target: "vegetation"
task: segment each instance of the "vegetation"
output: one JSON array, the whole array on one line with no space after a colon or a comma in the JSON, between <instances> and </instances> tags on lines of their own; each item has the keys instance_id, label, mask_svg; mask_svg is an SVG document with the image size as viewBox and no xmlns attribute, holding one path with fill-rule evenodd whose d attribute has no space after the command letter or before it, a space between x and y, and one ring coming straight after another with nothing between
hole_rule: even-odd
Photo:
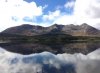
<instances>
[{"instance_id":1,"label":"vegetation","mask_svg":"<svg viewBox=\"0 0 100 73\"><path fill-rule=\"evenodd\" d=\"M60 44L69 43L72 42L70 43L75 42L100 42L100 37L92 36L73 36L65 34L44 34L44 35L30 36L0 36L0 41L9 42L34 42L44 44Z\"/></svg>"}]
</instances>

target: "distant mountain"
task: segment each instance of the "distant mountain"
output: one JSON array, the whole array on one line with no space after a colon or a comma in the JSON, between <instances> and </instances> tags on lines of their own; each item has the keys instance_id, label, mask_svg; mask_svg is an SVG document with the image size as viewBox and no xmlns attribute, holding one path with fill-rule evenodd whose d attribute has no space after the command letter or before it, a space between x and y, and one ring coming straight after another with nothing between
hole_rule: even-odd
<instances>
[{"instance_id":1,"label":"distant mountain","mask_svg":"<svg viewBox=\"0 0 100 73\"><path fill-rule=\"evenodd\" d=\"M83 25L76 25L72 24L66 25L61 25L55 24L51 26L47 27L37 26L33 25L25 24L18 26L9 28L3 31L2 33L11 34L22 35L31 36L45 34L66 34L74 36L99 36L100 34L100 30L97 29L85 23L81 24Z\"/></svg>"},{"instance_id":2,"label":"distant mountain","mask_svg":"<svg viewBox=\"0 0 100 73\"><path fill-rule=\"evenodd\" d=\"M24 25L12 27L7 29L2 32L3 33L15 34L20 35L24 35L31 36L43 33L43 30L44 32L45 28L41 26L35 26L27 24L22 24Z\"/></svg>"}]
</instances>

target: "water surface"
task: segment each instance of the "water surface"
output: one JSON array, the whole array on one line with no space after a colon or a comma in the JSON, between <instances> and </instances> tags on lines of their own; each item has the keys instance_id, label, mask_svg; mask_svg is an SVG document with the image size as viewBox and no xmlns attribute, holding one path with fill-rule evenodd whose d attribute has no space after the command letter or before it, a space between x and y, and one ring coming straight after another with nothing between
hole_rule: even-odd
<instances>
[{"instance_id":1,"label":"water surface","mask_svg":"<svg viewBox=\"0 0 100 73\"><path fill-rule=\"evenodd\" d=\"M46 51L49 52L56 54L67 53L73 54L76 53L80 53L87 54L97 49L98 48L100 48L100 43L73 43L59 44L53 44L55 45L51 44L53 45L47 44L49 45L45 44L33 43L8 43L4 44L0 44L0 48L1 47L9 51L22 54L26 54L39 53Z\"/></svg>"},{"instance_id":2,"label":"water surface","mask_svg":"<svg viewBox=\"0 0 100 73\"><path fill-rule=\"evenodd\" d=\"M98 43L69 43L61 45L46 45L34 43L19 43L21 44L16 43L10 44L12 43L7 43L5 44L0 44L0 73L100 73L100 44Z\"/></svg>"}]
</instances>

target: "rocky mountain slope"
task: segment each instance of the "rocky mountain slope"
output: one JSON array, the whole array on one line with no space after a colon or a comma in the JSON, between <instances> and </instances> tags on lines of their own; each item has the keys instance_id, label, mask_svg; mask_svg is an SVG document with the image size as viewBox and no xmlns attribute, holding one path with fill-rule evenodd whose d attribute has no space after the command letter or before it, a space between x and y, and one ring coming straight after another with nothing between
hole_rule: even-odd
<instances>
[{"instance_id":1,"label":"rocky mountain slope","mask_svg":"<svg viewBox=\"0 0 100 73\"><path fill-rule=\"evenodd\" d=\"M9 28L3 31L2 33L13 34L22 35L31 36L45 34L66 34L74 36L100 36L100 30L97 29L85 23L81 24L83 25L76 25L72 24L66 25L61 25L55 24L51 26L47 27L37 26L28 24L24 24L22 25Z\"/></svg>"}]
</instances>

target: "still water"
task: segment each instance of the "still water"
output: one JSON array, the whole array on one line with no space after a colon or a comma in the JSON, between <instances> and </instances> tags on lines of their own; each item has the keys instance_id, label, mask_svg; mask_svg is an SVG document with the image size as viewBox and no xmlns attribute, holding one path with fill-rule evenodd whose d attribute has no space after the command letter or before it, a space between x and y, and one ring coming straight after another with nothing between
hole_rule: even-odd
<instances>
[{"instance_id":1,"label":"still water","mask_svg":"<svg viewBox=\"0 0 100 73\"><path fill-rule=\"evenodd\" d=\"M22 54L26 55L36 53L40 53L45 51L50 52L54 54L71 53L69 54L80 53L87 54L97 49L98 48L100 48L100 43L74 43L60 44L46 44L32 43L8 43L4 44L0 44L0 48L1 47L9 51Z\"/></svg>"},{"instance_id":2,"label":"still water","mask_svg":"<svg viewBox=\"0 0 100 73\"><path fill-rule=\"evenodd\" d=\"M16 44L12 43L14 44L0 44L0 73L100 73L100 44L98 43L71 43L60 45L47 45L32 43L19 43L21 44L15 43Z\"/></svg>"}]
</instances>

